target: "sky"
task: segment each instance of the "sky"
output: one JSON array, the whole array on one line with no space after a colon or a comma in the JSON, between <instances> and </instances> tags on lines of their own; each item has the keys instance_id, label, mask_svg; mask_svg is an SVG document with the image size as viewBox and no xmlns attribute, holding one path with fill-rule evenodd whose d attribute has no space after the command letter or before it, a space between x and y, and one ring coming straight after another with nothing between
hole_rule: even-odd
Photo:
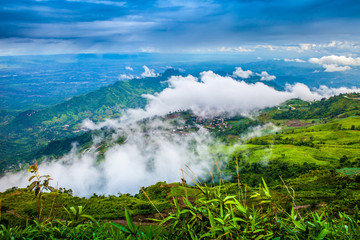
<instances>
[{"instance_id":1,"label":"sky","mask_svg":"<svg viewBox=\"0 0 360 240\"><path fill-rule=\"evenodd\" d=\"M262 51L278 51L300 53L310 51L314 53L322 51L324 56L331 54L353 56L360 53L360 1L356 0L233 0L151 0L147 1L135 0L129 1L95 0L1 0L0 13L0 56L21 55L84 53L161 52L159 53L194 52L230 52L247 54Z\"/></svg>"}]
</instances>

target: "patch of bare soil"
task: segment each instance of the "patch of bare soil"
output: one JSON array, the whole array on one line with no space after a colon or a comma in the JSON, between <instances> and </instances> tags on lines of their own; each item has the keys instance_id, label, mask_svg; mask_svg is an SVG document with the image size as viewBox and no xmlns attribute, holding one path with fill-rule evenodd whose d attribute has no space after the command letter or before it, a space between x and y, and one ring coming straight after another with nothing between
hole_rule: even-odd
<instances>
[{"instance_id":1,"label":"patch of bare soil","mask_svg":"<svg viewBox=\"0 0 360 240\"><path fill-rule=\"evenodd\" d=\"M162 217L158 214L160 213L155 213L153 214L148 214L132 215L131 217L135 225L142 226L156 225L159 223L157 222L149 219L162 219ZM109 221L114 222L123 225L127 225L126 219L124 218L120 218L118 219L114 219ZM164 218L168 216L169 214L169 212L163 211L161 213Z\"/></svg>"}]
</instances>

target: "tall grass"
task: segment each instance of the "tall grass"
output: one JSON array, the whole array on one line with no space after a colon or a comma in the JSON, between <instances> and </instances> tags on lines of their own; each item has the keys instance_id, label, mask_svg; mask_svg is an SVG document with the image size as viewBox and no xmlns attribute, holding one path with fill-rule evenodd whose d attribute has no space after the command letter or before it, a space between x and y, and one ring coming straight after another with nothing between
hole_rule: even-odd
<instances>
[{"instance_id":1,"label":"tall grass","mask_svg":"<svg viewBox=\"0 0 360 240\"><path fill-rule=\"evenodd\" d=\"M246 185L241 184L239 174L238 176L237 189L236 193L228 194L227 185L223 183L222 175L219 166L220 183L209 186L201 182L192 170L187 166L188 171L182 170L182 173L188 175L193 182L198 194L189 196L186 191L182 198L172 197L173 208L162 213L156 207L144 189L140 190L159 212L159 217L153 220L155 225L149 226L137 226L133 221L128 211L125 209L126 226L112 222L99 221L88 215L84 214L84 210L81 206L77 208L71 207L66 211L68 215L67 219L52 219L48 221L41 221L35 220L27 223L25 227L15 226L15 227L0 225L0 239L273 239L277 240L282 239L360 239L360 220L357 206L352 216L339 212L337 217L330 216L324 208L319 210L310 210L304 209L301 217L296 205L295 192L281 179L288 193L288 196L282 196L292 207L287 208L267 185L263 178L257 190L248 191ZM189 186L183 182L183 188L185 189Z\"/></svg>"}]
</instances>

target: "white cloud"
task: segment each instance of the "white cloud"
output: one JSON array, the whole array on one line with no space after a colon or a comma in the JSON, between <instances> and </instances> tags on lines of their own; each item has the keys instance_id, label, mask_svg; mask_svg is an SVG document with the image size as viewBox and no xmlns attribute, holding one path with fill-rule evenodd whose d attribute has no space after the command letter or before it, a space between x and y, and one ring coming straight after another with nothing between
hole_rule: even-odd
<instances>
[{"instance_id":1,"label":"white cloud","mask_svg":"<svg viewBox=\"0 0 360 240\"><path fill-rule=\"evenodd\" d=\"M327 98L332 96L341 94L357 92L358 94L360 91L360 89L355 87L351 88L342 87L338 88L330 88L324 85L322 85L317 89L315 89L316 92L322 96Z\"/></svg>"},{"instance_id":2,"label":"white cloud","mask_svg":"<svg viewBox=\"0 0 360 240\"><path fill-rule=\"evenodd\" d=\"M251 49L245 48L241 46L233 48L231 47L227 47L223 46L219 49L217 49L217 51L224 52L252 52L255 50ZM214 51L211 49L209 49L209 51Z\"/></svg>"},{"instance_id":3,"label":"white cloud","mask_svg":"<svg viewBox=\"0 0 360 240\"><path fill-rule=\"evenodd\" d=\"M141 77L145 78L146 77L154 77L158 76L157 72L156 74L154 69L150 69L146 66L144 64L143 69L144 67L144 71L141 75Z\"/></svg>"},{"instance_id":4,"label":"white cloud","mask_svg":"<svg viewBox=\"0 0 360 240\"><path fill-rule=\"evenodd\" d=\"M157 115L162 115L182 109L191 109L195 114L203 116L216 115L225 112L236 114L242 114L246 115L255 110L278 105L288 99L298 97L307 100L321 99L323 97L329 97L318 93L317 89L311 90L306 85L298 83L294 85L287 85L287 91L278 91L260 82L253 84L248 84L243 81L237 81L230 77L219 76L211 71L201 72L200 80L190 75L186 77L178 76L174 76L169 79L169 83L170 87L155 95L144 95L148 100L148 104L145 109L133 109L128 111L126 117L133 120L134 119L138 120L147 117L151 117ZM359 91L359 89L353 89L352 91Z\"/></svg>"},{"instance_id":5,"label":"white cloud","mask_svg":"<svg viewBox=\"0 0 360 240\"><path fill-rule=\"evenodd\" d=\"M151 53L156 51L156 49L152 47L143 47L139 50L142 52L147 53Z\"/></svg>"},{"instance_id":6,"label":"white cloud","mask_svg":"<svg viewBox=\"0 0 360 240\"><path fill-rule=\"evenodd\" d=\"M288 46L284 47L286 49L284 50L291 51L302 52L303 51L300 47L296 46Z\"/></svg>"},{"instance_id":7,"label":"white cloud","mask_svg":"<svg viewBox=\"0 0 360 240\"><path fill-rule=\"evenodd\" d=\"M221 52L230 52L234 49L231 48L222 46L219 50Z\"/></svg>"},{"instance_id":8,"label":"white cloud","mask_svg":"<svg viewBox=\"0 0 360 240\"><path fill-rule=\"evenodd\" d=\"M303 60L298 58L294 59L290 59L286 58L283 60L286 62L293 62L304 63L307 62Z\"/></svg>"},{"instance_id":9,"label":"white cloud","mask_svg":"<svg viewBox=\"0 0 360 240\"><path fill-rule=\"evenodd\" d=\"M332 55L328 56L324 56L320 58L311 58L310 57L309 62L319 64L319 65L328 64L346 65L353 66L360 66L360 57L355 58L351 57L341 56Z\"/></svg>"},{"instance_id":10,"label":"white cloud","mask_svg":"<svg viewBox=\"0 0 360 240\"><path fill-rule=\"evenodd\" d=\"M341 41L337 41L333 40L332 42L326 43L314 44L316 43L304 43L293 46L277 46L277 49L284 49L287 51L295 51L301 53L307 51L311 51L319 53L321 52L326 53L337 51L338 52L342 52L346 51L347 55L349 53L358 52L360 48L360 46L358 42Z\"/></svg>"},{"instance_id":11,"label":"white cloud","mask_svg":"<svg viewBox=\"0 0 360 240\"><path fill-rule=\"evenodd\" d=\"M251 52L255 51L252 49L244 48L240 46L236 48L234 48L235 51L242 52Z\"/></svg>"},{"instance_id":12,"label":"white cloud","mask_svg":"<svg viewBox=\"0 0 360 240\"><path fill-rule=\"evenodd\" d=\"M331 56L324 56L320 58L310 58L309 61L311 63L318 64L325 68L324 72L329 72L344 71L351 70L351 66L360 66L360 57L355 58L351 57L343 56L329 55Z\"/></svg>"},{"instance_id":13,"label":"white cloud","mask_svg":"<svg viewBox=\"0 0 360 240\"><path fill-rule=\"evenodd\" d=\"M236 67L236 71L233 72L233 76L238 77L245 79L249 78L251 76L255 74L252 71L248 70L244 70L240 67Z\"/></svg>"},{"instance_id":14,"label":"white cloud","mask_svg":"<svg viewBox=\"0 0 360 240\"><path fill-rule=\"evenodd\" d=\"M128 70L133 71L133 68L129 66L126 66L125 69Z\"/></svg>"},{"instance_id":15,"label":"white cloud","mask_svg":"<svg viewBox=\"0 0 360 240\"><path fill-rule=\"evenodd\" d=\"M290 46L278 47L281 49L285 49L287 51L295 51L301 53L305 51L307 51L314 50L317 46L316 44L302 43L303 44L299 44L295 46Z\"/></svg>"},{"instance_id":16,"label":"white cloud","mask_svg":"<svg viewBox=\"0 0 360 240\"><path fill-rule=\"evenodd\" d=\"M330 47L334 47L338 44L341 44L341 42L333 41L326 46Z\"/></svg>"},{"instance_id":17,"label":"white cloud","mask_svg":"<svg viewBox=\"0 0 360 240\"><path fill-rule=\"evenodd\" d=\"M311 50L311 49L316 47L318 45L314 44L310 44L306 43L304 44L299 44L300 48L302 51L306 51Z\"/></svg>"},{"instance_id":18,"label":"white cloud","mask_svg":"<svg viewBox=\"0 0 360 240\"><path fill-rule=\"evenodd\" d=\"M207 130L200 128L197 132L193 132L185 135L175 134L171 134L172 130L171 126L166 122L155 120L147 123L147 132L144 134L143 125L134 123L127 125L120 124L112 126L116 132L113 136L115 141L119 136L126 136L127 140L124 144L118 145L111 141L109 143L110 147L104 154L104 159L98 163L98 153L95 146L80 154L76 148L60 159L55 161L53 160L39 164L39 172L42 174L48 174L62 187L73 190L74 194L78 196L89 196L94 193L105 194L129 193L134 194L138 192L140 186L148 186L159 181L178 182L182 178L180 168L186 169L185 163L199 176L208 172L209 167L214 161L210 150L211 146L218 145ZM24 171L13 174L9 174L1 178L0 192L14 186L25 187L28 183L27 179L31 176L27 171Z\"/></svg>"},{"instance_id":19,"label":"white cloud","mask_svg":"<svg viewBox=\"0 0 360 240\"><path fill-rule=\"evenodd\" d=\"M276 76L275 75L271 75L266 72L267 71L263 71L259 74L257 73L256 75L260 76L262 78L259 80L264 81L271 81L276 79Z\"/></svg>"},{"instance_id":20,"label":"white cloud","mask_svg":"<svg viewBox=\"0 0 360 240\"><path fill-rule=\"evenodd\" d=\"M120 75L119 75L118 79L121 80L128 80L136 78L132 75L130 73L129 75L127 74L122 74Z\"/></svg>"},{"instance_id":21,"label":"white cloud","mask_svg":"<svg viewBox=\"0 0 360 240\"><path fill-rule=\"evenodd\" d=\"M349 66L339 66L336 64L323 64L324 69L325 68L324 72L331 72L344 71L351 70L351 67Z\"/></svg>"},{"instance_id":22,"label":"white cloud","mask_svg":"<svg viewBox=\"0 0 360 240\"><path fill-rule=\"evenodd\" d=\"M344 41L336 41L334 40L329 43L322 44L318 44L317 47L320 48L324 48L322 49L330 48L334 49L335 48L339 49L354 50L358 50L359 48L359 44L354 42Z\"/></svg>"},{"instance_id":23,"label":"white cloud","mask_svg":"<svg viewBox=\"0 0 360 240\"><path fill-rule=\"evenodd\" d=\"M276 47L272 45L256 45L255 48L266 48L270 50L271 51L275 51L277 47Z\"/></svg>"}]
</instances>

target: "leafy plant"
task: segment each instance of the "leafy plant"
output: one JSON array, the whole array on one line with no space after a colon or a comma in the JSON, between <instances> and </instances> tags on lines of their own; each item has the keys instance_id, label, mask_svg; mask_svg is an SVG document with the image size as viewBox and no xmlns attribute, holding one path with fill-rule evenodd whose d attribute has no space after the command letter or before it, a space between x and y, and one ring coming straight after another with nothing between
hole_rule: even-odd
<instances>
[{"instance_id":1,"label":"leafy plant","mask_svg":"<svg viewBox=\"0 0 360 240\"><path fill-rule=\"evenodd\" d=\"M156 235L151 226L149 227L147 232L141 231L139 227L135 225L128 211L125 208L125 216L127 224L127 227L124 226L114 222L110 222L111 225L118 229L122 232L127 236L127 239L159 239L159 237L157 233Z\"/></svg>"},{"instance_id":2,"label":"leafy plant","mask_svg":"<svg viewBox=\"0 0 360 240\"><path fill-rule=\"evenodd\" d=\"M83 214L84 207L82 206L78 206L77 209L75 207L71 207L68 209L64 208L68 215L69 219L68 225L71 226L75 226L79 224L85 222L83 221L89 220L95 223L97 222L91 215Z\"/></svg>"},{"instance_id":3,"label":"leafy plant","mask_svg":"<svg viewBox=\"0 0 360 240\"><path fill-rule=\"evenodd\" d=\"M33 174L27 181L31 182L29 186L29 191L34 191L35 195L35 198L38 198L38 219L41 220L43 208L42 198L42 194L44 190L52 191L52 192L56 191L54 187L50 186L49 183L52 178L48 175L41 175L39 174L37 162L35 160L35 164L31 165L27 171Z\"/></svg>"}]
</instances>

